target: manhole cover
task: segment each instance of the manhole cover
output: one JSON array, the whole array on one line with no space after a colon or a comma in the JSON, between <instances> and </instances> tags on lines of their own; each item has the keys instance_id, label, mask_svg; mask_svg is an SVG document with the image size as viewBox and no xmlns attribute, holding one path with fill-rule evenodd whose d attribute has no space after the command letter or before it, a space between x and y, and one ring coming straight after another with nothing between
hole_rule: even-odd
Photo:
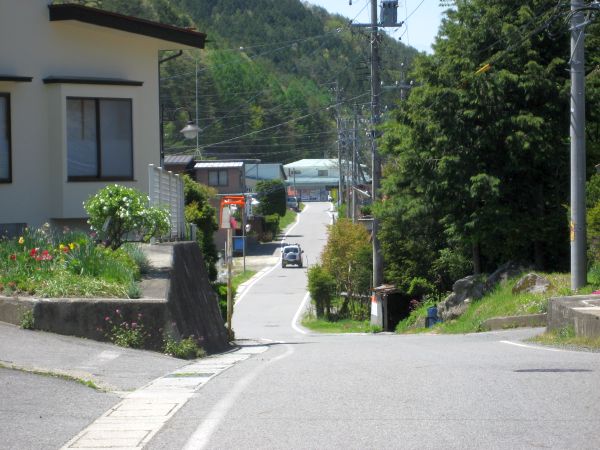
<instances>
[{"instance_id":1,"label":"manhole cover","mask_svg":"<svg viewBox=\"0 0 600 450\"><path fill-rule=\"evenodd\" d=\"M524 373L572 373L589 372L593 371L588 369L564 368L546 368L544 369L525 369L515 370L515 372Z\"/></svg>"}]
</instances>

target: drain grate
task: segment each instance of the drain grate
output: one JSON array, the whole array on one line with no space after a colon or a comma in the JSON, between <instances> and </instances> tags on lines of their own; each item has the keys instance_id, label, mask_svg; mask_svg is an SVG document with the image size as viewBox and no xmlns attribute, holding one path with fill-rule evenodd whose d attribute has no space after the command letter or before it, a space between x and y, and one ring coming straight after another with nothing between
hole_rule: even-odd
<instances>
[{"instance_id":1,"label":"drain grate","mask_svg":"<svg viewBox=\"0 0 600 450\"><path fill-rule=\"evenodd\" d=\"M516 370L513 372L524 373L574 373L591 372L593 371L588 369L566 368L547 368L543 369L522 369Z\"/></svg>"}]
</instances>

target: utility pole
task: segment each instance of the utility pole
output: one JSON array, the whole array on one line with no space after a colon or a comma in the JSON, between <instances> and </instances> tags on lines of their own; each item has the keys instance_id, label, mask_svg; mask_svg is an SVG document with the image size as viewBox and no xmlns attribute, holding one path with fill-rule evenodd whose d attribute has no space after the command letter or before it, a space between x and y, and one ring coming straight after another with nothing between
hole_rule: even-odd
<instances>
[{"instance_id":1,"label":"utility pole","mask_svg":"<svg viewBox=\"0 0 600 450\"><path fill-rule=\"evenodd\" d=\"M586 24L584 23L583 0L571 0L571 58L570 62L571 80L571 123L570 127L571 149L570 154L571 176L571 207L570 230L571 252L571 289L576 290L584 286L587 282L586 253L586 217L585 194L586 167L585 128L585 103L584 28Z\"/></svg>"},{"instance_id":2,"label":"utility pole","mask_svg":"<svg viewBox=\"0 0 600 450\"><path fill-rule=\"evenodd\" d=\"M371 113L372 117L371 121L372 171L372 201L375 202L378 197L378 192L380 188L381 172L381 161L377 147L377 133L376 129L379 123L380 117L380 92L381 87L379 65L379 40L378 29L377 0L371 0ZM372 229L373 271L373 288L380 286L383 280L383 262L378 234L379 228L379 222L376 217L373 216Z\"/></svg>"},{"instance_id":3,"label":"utility pole","mask_svg":"<svg viewBox=\"0 0 600 450\"><path fill-rule=\"evenodd\" d=\"M354 189L357 183L357 158L356 158L358 150L358 120L357 109L356 104L354 110L353 127L352 150L352 188L350 189L352 197L351 196L352 202L351 200L352 211L351 215L353 224L356 220L356 193Z\"/></svg>"},{"instance_id":4,"label":"utility pole","mask_svg":"<svg viewBox=\"0 0 600 450\"><path fill-rule=\"evenodd\" d=\"M340 107L340 103L339 88L337 80L335 83L336 101L336 120L338 135L338 191L337 206L338 212L342 203L343 193L342 163L342 137L341 126Z\"/></svg>"}]
</instances>

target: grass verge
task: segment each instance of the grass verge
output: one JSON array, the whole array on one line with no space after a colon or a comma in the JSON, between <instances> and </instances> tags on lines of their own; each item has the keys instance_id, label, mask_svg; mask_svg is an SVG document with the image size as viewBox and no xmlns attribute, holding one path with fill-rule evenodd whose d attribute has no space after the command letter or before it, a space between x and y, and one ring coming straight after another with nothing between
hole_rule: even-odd
<instances>
[{"instance_id":1,"label":"grass verge","mask_svg":"<svg viewBox=\"0 0 600 450\"><path fill-rule=\"evenodd\" d=\"M93 381L69 375L64 373L34 369L26 368L0 363L0 368L20 371L26 373L42 376L57 378L68 381L73 381L95 390L103 392L107 392L107 390L100 387L93 382Z\"/></svg>"},{"instance_id":2,"label":"grass verge","mask_svg":"<svg viewBox=\"0 0 600 450\"><path fill-rule=\"evenodd\" d=\"M301 324L312 331L324 333L363 333L378 332L382 330L377 327L374 328L369 321L358 321L346 319L332 322L308 316L302 320Z\"/></svg>"},{"instance_id":3,"label":"grass verge","mask_svg":"<svg viewBox=\"0 0 600 450\"><path fill-rule=\"evenodd\" d=\"M402 333L415 333L427 330L431 332L453 334L479 332L484 330L482 325L485 320L497 317L514 316L543 313L547 312L549 298L554 296L571 295L570 284L570 275L563 273L539 273L550 281L551 285L549 290L543 294L535 294L529 293L513 294L512 289L520 276L500 283L496 288L479 300L472 302L461 316L447 322L437 324L431 328L425 329L424 324L427 313L427 308L435 304L427 302L411 312L410 316L398 324L395 332ZM583 294L591 292L593 287L588 286L577 293Z\"/></svg>"},{"instance_id":4,"label":"grass verge","mask_svg":"<svg viewBox=\"0 0 600 450\"><path fill-rule=\"evenodd\" d=\"M279 226L280 230L284 230L290 225L295 222L298 213L290 209L286 209L286 214L282 217L280 219Z\"/></svg>"},{"instance_id":5,"label":"grass verge","mask_svg":"<svg viewBox=\"0 0 600 450\"><path fill-rule=\"evenodd\" d=\"M572 326L568 326L555 330L549 331L534 337L528 340L530 342L548 346L568 348L582 350L587 350L600 351L600 337L596 338L579 337L575 335L575 332Z\"/></svg>"}]
</instances>

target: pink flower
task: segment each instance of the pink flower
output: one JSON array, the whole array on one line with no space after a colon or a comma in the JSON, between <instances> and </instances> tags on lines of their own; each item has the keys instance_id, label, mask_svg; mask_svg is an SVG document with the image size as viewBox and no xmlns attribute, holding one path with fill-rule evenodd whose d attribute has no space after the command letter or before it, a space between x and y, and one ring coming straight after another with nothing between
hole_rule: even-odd
<instances>
[{"instance_id":1,"label":"pink flower","mask_svg":"<svg viewBox=\"0 0 600 450\"><path fill-rule=\"evenodd\" d=\"M131 324L131 328L134 329L138 328L137 327L137 323L136 322L132 322Z\"/></svg>"},{"instance_id":2,"label":"pink flower","mask_svg":"<svg viewBox=\"0 0 600 450\"><path fill-rule=\"evenodd\" d=\"M110 321L110 317L106 316L104 320L106 321Z\"/></svg>"},{"instance_id":3,"label":"pink flower","mask_svg":"<svg viewBox=\"0 0 600 450\"><path fill-rule=\"evenodd\" d=\"M32 248L29 254L30 254L31 257L33 257L37 254L38 248Z\"/></svg>"},{"instance_id":4,"label":"pink flower","mask_svg":"<svg viewBox=\"0 0 600 450\"><path fill-rule=\"evenodd\" d=\"M120 309L117 309L115 310L116 314L120 314L121 313Z\"/></svg>"}]
</instances>

